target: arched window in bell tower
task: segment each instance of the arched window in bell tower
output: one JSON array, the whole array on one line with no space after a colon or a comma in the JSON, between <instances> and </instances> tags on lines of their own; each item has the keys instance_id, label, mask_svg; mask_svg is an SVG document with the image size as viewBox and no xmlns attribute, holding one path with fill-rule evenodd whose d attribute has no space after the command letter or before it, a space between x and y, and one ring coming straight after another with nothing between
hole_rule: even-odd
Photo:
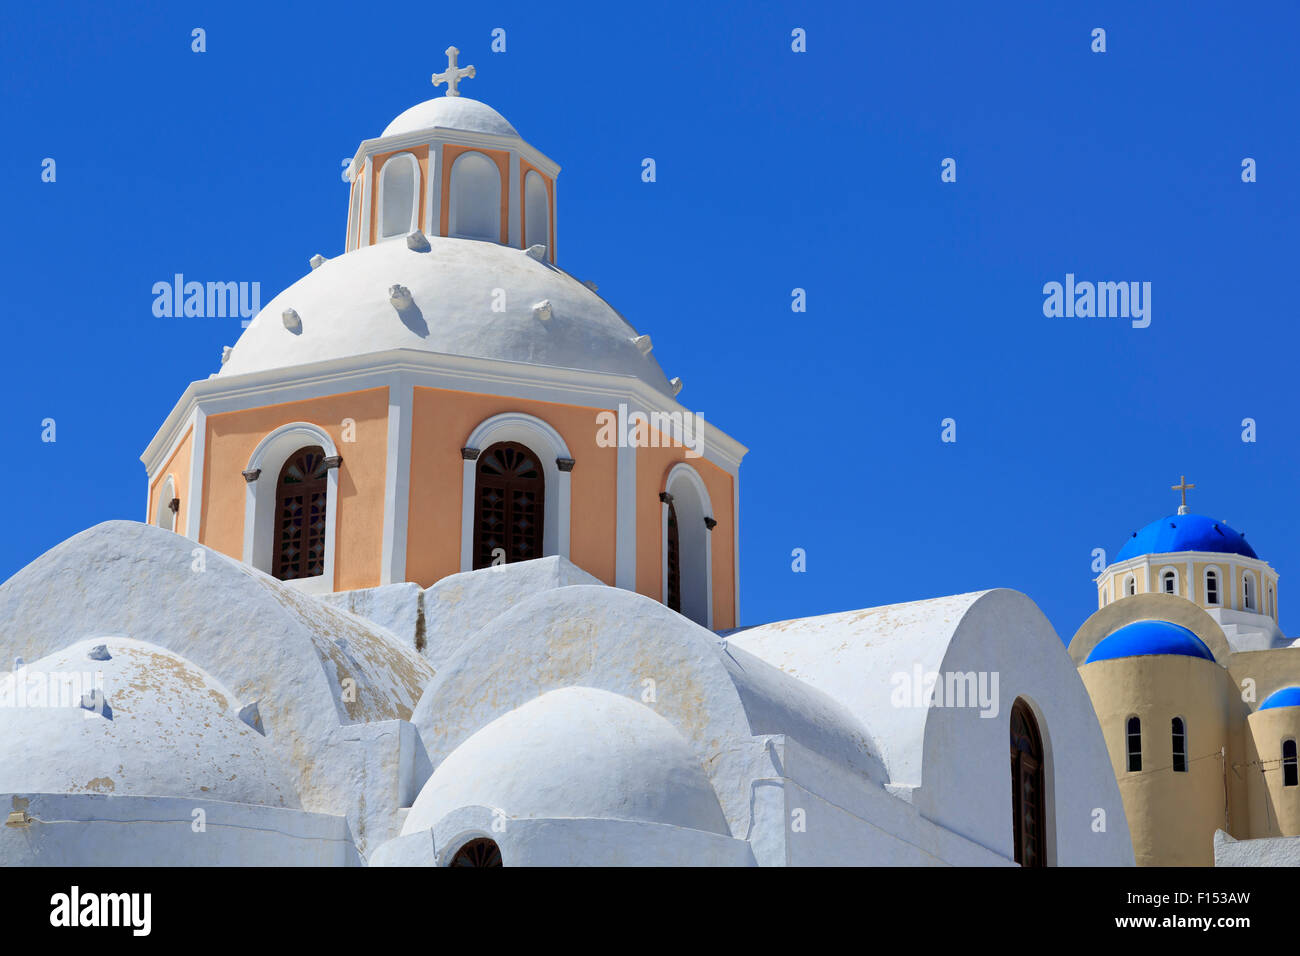
<instances>
[{"instance_id":1,"label":"arched window in bell tower","mask_svg":"<svg viewBox=\"0 0 1300 956\"><path fill-rule=\"evenodd\" d=\"M415 230L417 221L419 196L419 168L417 158L412 153L400 153L389 157L384 163L380 175L379 204L379 236L381 240L405 236Z\"/></svg>"},{"instance_id":2,"label":"arched window in bell tower","mask_svg":"<svg viewBox=\"0 0 1300 956\"><path fill-rule=\"evenodd\" d=\"M453 237L485 240L501 242L501 186L500 169L492 159L479 151L466 151L456 158L452 165L450 175L448 233Z\"/></svg>"},{"instance_id":3,"label":"arched window in bell tower","mask_svg":"<svg viewBox=\"0 0 1300 956\"><path fill-rule=\"evenodd\" d=\"M547 188L542 176L531 169L525 176L524 199L525 248L540 244L550 247L549 226L549 197Z\"/></svg>"},{"instance_id":4,"label":"arched window in bell tower","mask_svg":"<svg viewBox=\"0 0 1300 956\"><path fill-rule=\"evenodd\" d=\"M172 502L175 498L175 488L173 478L169 475L157 495L155 506L155 524L165 530L174 531L176 523L176 513L172 509Z\"/></svg>"},{"instance_id":5,"label":"arched window in bell tower","mask_svg":"<svg viewBox=\"0 0 1300 956\"><path fill-rule=\"evenodd\" d=\"M1205 592L1207 604L1215 605L1219 605L1219 578L1218 571L1212 568L1205 571Z\"/></svg>"},{"instance_id":6,"label":"arched window in bell tower","mask_svg":"<svg viewBox=\"0 0 1300 956\"><path fill-rule=\"evenodd\" d=\"M712 575L711 534L715 523L707 487L698 473L689 465L679 461L670 471L665 481L666 489L660 495L663 517L663 601L669 607L675 599L679 606L672 608L705 628L712 627Z\"/></svg>"},{"instance_id":7,"label":"arched window in bell tower","mask_svg":"<svg viewBox=\"0 0 1300 956\"><path fill-rule=\"evenodd\" d=\"M1128 772L1140 772L1142 768L1141 729L1140 719L1136 716L1130 716L1126 723L1126 744L1127 766Z\"/></svg>"},{"instance_id":8,"label":"arched window in bell tower","mask_svg":"<svg viewBox=\"0 0 1300 956\"><path fill-rule=\"evenodd\" d=\"M537 456L527 447L515 442L502 442L491 446L478 456L476 477L473 566L476 569L542 557L545 507L545 483L544 472Z\"/></svg>"},{"instance_id":9,"label":"arched window in bell tower","mask_svg":"<svg viewBox=\"0 0 1300 956\"><path fill-rule=\"evenodd\" d=\"M301 449L289 457L281 471L277 482L274 549L272 553L272 575L282 581L320 576L325 571L328 463L322 447L312 446Z\"/></svg>"}]
</instances>

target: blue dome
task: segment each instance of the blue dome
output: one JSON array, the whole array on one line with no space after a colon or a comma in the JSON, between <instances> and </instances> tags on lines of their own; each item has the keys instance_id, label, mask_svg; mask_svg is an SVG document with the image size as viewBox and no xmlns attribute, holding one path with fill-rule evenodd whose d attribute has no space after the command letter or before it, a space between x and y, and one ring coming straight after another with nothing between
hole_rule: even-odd
<instances>
[{"instance_id":1,"label":"blue dome","mask_svg":"<svg viewBox=\"0 0 1300 956\"><path fill-rule=\"evenodd\" d=\"M1258 709L1260 710L1284 707L1300 706L1300 687L1292 686L1275 691L1263 701Z\"/></svg>"},{"instance_id":2,"label":"blue dome","mask_svg":"<svg viewBox=\"0 0 1300 956\"><path fill-rule=\"evenodd\" d=\"M1157 655L1177 655L1214 660L1212 652L1192 631L1182 626L1163 621L1148 620L1131 623L1118 629L1096 645L1084 663L1130 657Z\"/></svg>"},{"instance_id":3,"label":"blue dome","mask_svg":"<svg viewBox=\"0 0 1300 956\"><path fill-rule=\"evenodd\" d=\"M1186 514L1168 516L1149 524L1132 536L1120 550L1115 560L1119 562L1147 554L1195 551L1237 554L1256 559L1257 555L1242 535L1225 524L1201 515Z\"/></svg>"}]
</instances>

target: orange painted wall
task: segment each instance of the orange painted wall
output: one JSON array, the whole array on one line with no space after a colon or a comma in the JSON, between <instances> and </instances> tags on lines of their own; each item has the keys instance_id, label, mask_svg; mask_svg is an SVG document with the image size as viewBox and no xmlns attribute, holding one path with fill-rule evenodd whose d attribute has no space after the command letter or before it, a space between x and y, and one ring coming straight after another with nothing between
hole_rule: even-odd
<instances>
[{"instance_id":1,"label":"orange painted wall","mask_svg":"<svg viewBox=\"0 0 1300 956\"><path fill-rule=\"evenodd\" d=\"M207 420L200 542L237 560L242 558L246 486L242 473L258 443L274 429L297 420L314 423L330 435L343 459L339 474L334 589L345 590L379 585L381 573L387 433L388 391L381 388L208 416ZM355 420L355 442L342 442L343 420Z\"/></svg>"},{"instance_id":2,"label":"orange painted wall","mask_svg":"<svg viewBox=\"0 0 1300 956\"><path fill-rule=\"evenodd\" d=\"M180 534L186 534L185 517L188 504L187 498L189 491L193 449L193 429L188 429L172 455L156 475L150 488L147 517L147 523L156 525L156 519L158 502L157 498L169 475L173 476L175 497L182 499L180 509L176 517L175 531Z\"/></svg>"},{"instance_id":3,"label":"orange painted wall","mask_svg":"<svg viewBox=\"0 0 1300 956\"><path fill-rule=\"evenodd\" d=\"M637 449L637 540L636 591L662 602L663 544L662 504L657 495L664 490L669 471L681 460L696 470L707 488L717 525L711 533L713 604L713 625L715 629L735 627L735 563L734 544L735 526L733 479L726 471L702 458L686 458L685 447L641 447Z\"/></svg>"},{"instance_id":4,"label":"orange painted wall","mask_svg":"<svg viewBox=\"0 0 1300 956\"><path fill-rule=\"evenodd\" d=\"M406 578L427 587L460 569L463 460L460 451L474 428L487 418L504 412L522 412L544 420L560 433L577 463L571 473L570 561L609 584L614 584L617 523L617 450L596 445L598 409L438 389L416 387L413 396L411 465ZM546 487L548 498L556 490Z\"/></svg>"}]
</instances>

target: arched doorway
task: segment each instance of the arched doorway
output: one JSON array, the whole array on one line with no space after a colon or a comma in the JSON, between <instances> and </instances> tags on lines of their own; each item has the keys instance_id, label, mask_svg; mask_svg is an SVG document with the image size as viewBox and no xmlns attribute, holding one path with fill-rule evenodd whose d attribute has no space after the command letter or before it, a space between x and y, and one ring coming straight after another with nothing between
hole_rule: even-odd
<instances>
[{"instance_id":1,"label":"arched doorway","mask_svg":"<svg viewBox=\"0 0 1300 956\"><path fill-rule=\"evenodd\" d=\"M1010 744L1013 808L1014 856L1016 862L1026 867L1041 867L1046 865L1046 825L1044 805L1044 761L1041 735L1034 715L1023 699L1017 699L1011 712L1010 729Z\"/></svg>"},{"instance_id":2,"label":"arched doorway","mask_svg":"<svg viewBox=\"0 0 1300 956\"><path fill-rule=\"evenodd\" d=\"M470 841L461 847L452 858L448 865L452 867L504 867L499 847L493 840L485 838L478 838Z\"/></svg>"},{"instance_id":3,"label":"arched doorway","mask_svg":"<svg viewBox=\"0 0 1300 956\"><path fill-rule=\"evenodd\" d=\"M321 446L310 446L293 453L284 464L277 481L275 539L272 557L272 574L283 581L318 576L324 573L326 542L326 515L328 472L326 457Z\"/></svg>"},{"instance_id":4,"label":"arched doorway","mask_svg":"<svg viewBox=\"0 0 1300 956\"><path fill-rule=\"evenodd\" d=\"M543 557L543 539L545 479L538 457L526 446L513 442L502 442L491 446L480 454L477 461L474 534L474 568L478 569L502 563L501 556L508 563Z\"/></svg>"}]
</instances>

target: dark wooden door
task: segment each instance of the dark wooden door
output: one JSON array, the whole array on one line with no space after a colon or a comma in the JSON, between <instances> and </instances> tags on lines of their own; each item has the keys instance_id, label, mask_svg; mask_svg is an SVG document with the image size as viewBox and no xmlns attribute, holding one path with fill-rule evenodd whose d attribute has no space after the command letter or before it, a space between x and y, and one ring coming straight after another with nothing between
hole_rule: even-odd
<instances>
[{"instance_id":1,"label":"dark wooden door","mask_svg":"<svg viewBox=\"0 0 1300 956\"><path fill-rule=\"evenodd\" d=\"M520 444L508 442L493 445L479 455L477 467L474 538L474 569L491 566L498 549L503 551L507 562L528 560L543 556L544 474L538 458L531 450Z\"/></svg>"},{"instance_id":2,"label":"dark wooden door","mask_svg":"<svg viewBox=\"0 0 1300 956\"><path fill-rule=\"evenodd\" d=\"M1027 867L1046 866L1045 845L1044 781L1042 743L1036 721L1027 704L1019 698L1014 705L1011 717L1010 742L1013 807L1014 851L1016 862Z\"/></svg>"}]
</instances>

